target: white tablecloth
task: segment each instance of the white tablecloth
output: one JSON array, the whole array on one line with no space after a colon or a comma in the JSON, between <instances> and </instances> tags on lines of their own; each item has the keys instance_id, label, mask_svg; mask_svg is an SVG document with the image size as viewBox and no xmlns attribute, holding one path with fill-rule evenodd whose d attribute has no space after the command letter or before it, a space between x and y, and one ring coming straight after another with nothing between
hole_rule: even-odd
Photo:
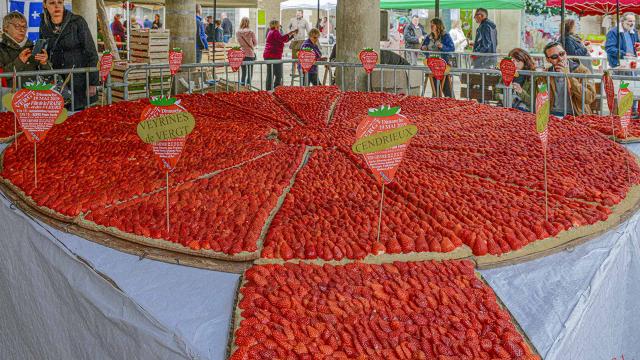
<instances>
[{"instance_id":1,"label":"white tablecloth","mask_svg":"<svg viewBox=\"0 0 640 360\"><path fill-rule=\"evenodd\" d=\"M224 359L238 276L168 264L125 254L55 230L30 219L2 198L0 204L0 359ZM640 359L640 213L618 228L577 248L523 264L483 271L483 275L512 312L545 359L609 360L613 358ZM103 274L117 284L118 289L98 274Z\"/></svg>"}]
</instances>

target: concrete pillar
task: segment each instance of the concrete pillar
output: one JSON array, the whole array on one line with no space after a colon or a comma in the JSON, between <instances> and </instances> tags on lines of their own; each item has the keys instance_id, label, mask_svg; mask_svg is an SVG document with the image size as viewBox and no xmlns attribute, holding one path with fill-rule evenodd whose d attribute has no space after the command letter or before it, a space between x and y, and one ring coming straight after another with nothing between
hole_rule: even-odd
<instances>
[{"instance_id":1,"label":"concrete pillar","mask_svg":"<svg viewBox=\"0 0 640 360\"><path fill-rule=\"evenodd\" d=\"M181 48L183 52L183 64L195 63L196 29L195 10L196 4L196 0L166 0L165 7L166 9L165 28L170 30L170 48ZM203 55L203 60L207 57Z\"/></svg>"},{"instance_id":2,"label":"concrete pillar","mask_svg":"<svg viewBox=\"0 0 640 360\"><path fill-rule=\"evenodd\" d=\"M97 42L97 4L95 0L73 0L72 7L72 11L76 14L82 16L86 21L91 32L94 42Z\"/></svg>"},{"instance_id":3,"label":"concrete pillar","mask_svg":"<svg viewBox=\"0 0 640 360\"><path fill-rule=\"evenodd\" d=\"M368 47L372 48L376 51L380 51L380 0L362 0L358 1L348 0L338 0L337 6L336 35L337 33L336 52L336 58L337 62L359 63L358 53L364 48ZM354 84L358 90L365 91L367 78L365 72L360 68L345 69L344 77L345 83L341 84L343 77L339 70L336 73L336 80L339 85L343 85L345 90L354 90ZM357 77L356 85L354 83L354 77Z\"/></svg>"},{"instance_id":4,"label":"concrete pillar","mask_svg":"<svg viewBox=\"0 0 640 360\"><path fill-rule=\"evenodd\" d=\"M521 47L521 30L522 10L497 10L491 11L490 9L490 13L493 12L492 20L496 23L498 31L498 47L497 51L501 53L507 53L517 47Z\"/></svg>"}]
</instances>

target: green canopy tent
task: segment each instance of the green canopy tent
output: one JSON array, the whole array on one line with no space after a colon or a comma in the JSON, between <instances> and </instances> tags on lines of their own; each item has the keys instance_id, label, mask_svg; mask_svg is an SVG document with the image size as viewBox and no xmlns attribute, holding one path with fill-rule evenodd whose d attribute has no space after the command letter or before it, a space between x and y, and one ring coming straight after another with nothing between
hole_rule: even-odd
<instances>
[{"instance_id":1,"label":"green canopy tent","mask_svg":"<svg viewBox=\"0 0 640 360\"><path fill-rule=\"evenodd\" d=\"M524 9L524 5L523 0L487 0L483 1L471 0L380 0L380 9L436 9L436 15L437 17L440 9L474 9L480 7L488 9L516 9L514 10Z\"/></svg>"}]
</instances>

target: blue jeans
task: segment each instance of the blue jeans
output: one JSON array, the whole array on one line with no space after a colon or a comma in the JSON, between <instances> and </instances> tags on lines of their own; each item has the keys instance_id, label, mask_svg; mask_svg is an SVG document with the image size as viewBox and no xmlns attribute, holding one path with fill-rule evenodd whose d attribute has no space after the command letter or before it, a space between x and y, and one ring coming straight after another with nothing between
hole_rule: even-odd
<instances>
[{"instance_id":1,"label":"blue jeans","mask_svg":"<svg viewBox=\"0 0 640 360\"><path fill-rule=\"evenodd\" d=\"M196 49L196 63L200 63L202 59L202 51L204 51L200 49Z\"/></svg>"},{"instance_id":2,"label":"blue jeans","mask_svg":"<svg viewBox=\"0 0 640 360\"><path fill-rule=\"evenodd\" d=\"M225 43L229 43L229 41L231 37L231 35L226 34L224 35L223 36L223 42Z\"/></svg>"},{"instance_id":3,"label":"blue jeans","mask_svg":"<svg viewBox=\"0 0 640 360\"><path fill-rule=\"evenodd\" d=\"M241 84L251 85L253 72L253 65L242 65L241 68ZM253 61L257 58L253 57L246 57L242 60L245 61Z\"/></svg>"}]
</instances>

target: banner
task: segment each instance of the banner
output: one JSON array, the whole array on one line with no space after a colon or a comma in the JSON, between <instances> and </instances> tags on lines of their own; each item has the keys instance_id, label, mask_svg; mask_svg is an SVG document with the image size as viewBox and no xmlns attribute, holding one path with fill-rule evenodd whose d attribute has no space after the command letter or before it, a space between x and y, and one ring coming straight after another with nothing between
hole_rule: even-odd
<instances>
[{"instance_id":1,"label":"banner","mask_svg":"<svg viewBox=\"0 0 640 360\"><path fill-rule=\"evenodd\" d=\"M28 38L33 41L37 40L39 36L40 16L43 10L43 0L26 0L22 1L16 0L10 0L9 5L9 11L16 11L22 13L27 19L28 25ZM71 10L71 4L65 4L65 9Z\"/></svg>"}]
</instances>

